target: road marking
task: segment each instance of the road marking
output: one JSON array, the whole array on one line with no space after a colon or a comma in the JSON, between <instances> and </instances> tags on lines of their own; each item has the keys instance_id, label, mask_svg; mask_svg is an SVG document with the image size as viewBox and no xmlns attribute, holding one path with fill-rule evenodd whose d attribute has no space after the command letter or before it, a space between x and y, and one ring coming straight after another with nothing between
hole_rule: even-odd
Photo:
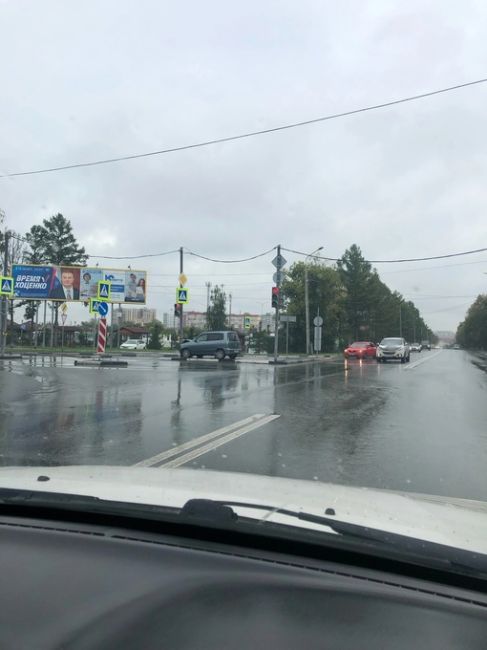
<instances>
[{"instance_id":1,"label":"road marking","mask_svg":"<svg viewBox=\"0 0 487 650\"><path fill-rule=\"evenodd\" d=\"M158 466L158 467L171 468L175 468L190 461L236 439L241 436L280 417L279 415L268 415L253 423L238 429L203 446L193 450L173 460Z\"/></svg>"},{"instance_id":2,"label":"road marking","mask_svg":"<svg viewBox=\"0 0 487 650\"><path fill-rule=\"evenodd\" d=\"M254 415L241 420L194 439L136 463L134 466L139 467L147 467L156 465L177 455L184 451L190 450L199 445L209 441L247 425L257 422L266 417L265 414L254 414Z\"/></svg>"},{"instance_id":3,"label":"road marking","mask_svg":"<svg viewBox=\"0 0 487 650\"><path fill-rule=\"evenodd\" d=\"M441 350L433 354L429 355L424 358L413 363L404 368L404 370L410 370L414 369L423 363L424 363L434 358L440 354L441 354Z\"/></svg>"}]
</instances>

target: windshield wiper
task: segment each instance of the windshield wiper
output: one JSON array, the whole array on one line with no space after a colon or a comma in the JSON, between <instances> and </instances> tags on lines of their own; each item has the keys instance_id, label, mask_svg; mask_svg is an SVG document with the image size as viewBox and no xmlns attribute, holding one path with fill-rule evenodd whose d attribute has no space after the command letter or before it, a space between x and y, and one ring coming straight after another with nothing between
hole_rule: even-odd
<instances>
[{"instance_id":1,"label":"windshield wiper","mask_svg":"<svg viewBox=\"0 0 487 650\"><path fill-rule=\"evenodd\" d=\"M241 508L266 511L272 514L278 514L328 528L345 538L387 547L415 557L429 557L441 562L463 568L474 569L487 575L487 555L426 540L384 530L369 527L365 525L341 521L332 516L325 516L263 504L259 504L237 501L202 499L190 499L183 507L180 512L180 516L195 520L218 523L229 522L237 522L240 518L248 521L248 517L240 517L233 508ZM257 525L283 525L267 520L258 520ZM336 513L331 508L325 512Z\"/></svg>"}]
</instances>

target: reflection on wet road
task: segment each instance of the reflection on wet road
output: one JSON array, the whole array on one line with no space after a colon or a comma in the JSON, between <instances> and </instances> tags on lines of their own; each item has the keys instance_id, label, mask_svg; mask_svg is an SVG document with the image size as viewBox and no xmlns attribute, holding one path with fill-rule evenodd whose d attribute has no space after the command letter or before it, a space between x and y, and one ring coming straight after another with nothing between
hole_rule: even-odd
<instances>
[{"instance_id":1,"label":"reflection on wet road","mask_svg":"<svg viewBox=\"0 0 487 650\"><path fill-rule=\"evenodd\" d=\"M456 351L429 352L414 356L410 365L334 361L323 363L282 366L243 364L223 368L221 364L180 368L179 363L156 357L130 360L128 369L107 369L75 368L71 359L0 362L0 465L49 465L84 464L182 466L264 474L487 500L487 375L473 365L467 353Z\"/></svg>"}]
</instances>

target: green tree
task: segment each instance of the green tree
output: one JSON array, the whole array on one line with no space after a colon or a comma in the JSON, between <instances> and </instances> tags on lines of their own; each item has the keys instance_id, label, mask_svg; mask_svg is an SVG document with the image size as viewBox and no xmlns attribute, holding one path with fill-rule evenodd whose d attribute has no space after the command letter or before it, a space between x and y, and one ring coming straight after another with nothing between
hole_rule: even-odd
<instances>
[{"instance_id":1,"label":"green tree","mask_svg":"<svg viewBox=\"0 0 487 650\"><path fill-rule=\"evenodd\" d=\"M468 311L465 319L458 327L456 335L456 341L465 348L487 350L487 294L480 294L471 306Z\"/></svg>"},{"instance_id":2,"label":"green tree","mask_svg":"<svg viewBox=\"0 0 487 650\"><path fill-rule=\"evenodd\" d=\"M161 337L164 331L164 327L160 321L156 320L150 324L149 329L150 334L149 341L147 347L152 350L160 350L162 347L161 341Z\"/></svg>"},{"instance_id":3,"label":"green tree","mask_svg":"<svg viewBox=\"0 0 487 650\"><path fill-rule=\"evenodd\" d=\"M338 272L335 268L325 266L319 263L314 262L307 265L308 271L308 288L310 317L311 323L313 318L319 313L324 319L322 344L324 350L334 350L337 338L340 339L342 324L345 320L344 302L345 296L345 290ZM296 315L296 323L289 326L289 350L295 352L304 352L306 339L305 290L305 271L306 267L304 262L299 262L292 265L285 277L281 290L284 299L287 315ZM280 339L285 335L281 330ZM314 327L311 324L311 335Z\"/></svg>"},{"instance_id":4,"label":"green tree","mask_svg":"<svg viewBox=\"0 0 487 650\"><path fill-rule=\"evenodd\" d=\"M217 285L211 290L210 300L207 312L207 326L209 330L217 331L225 329L226 323L226 295L223 290L223 288Z\"/></svg>"}]
</instances>

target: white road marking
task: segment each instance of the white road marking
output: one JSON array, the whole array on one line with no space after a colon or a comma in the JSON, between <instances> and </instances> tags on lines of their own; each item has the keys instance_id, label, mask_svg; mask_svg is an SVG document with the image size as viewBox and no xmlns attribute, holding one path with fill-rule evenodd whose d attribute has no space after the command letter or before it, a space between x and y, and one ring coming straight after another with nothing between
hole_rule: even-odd
<instances>
[{"instance_id":1,"label":"white road marking","mask_svg":"<svg viewBox=\"0 0 487 650\"><path fill-rule=\"evenodd\" d=\"M428 355L424 358L413 363L404 368L404 370L410 370L414 369L423 363L424 363L434 358L440 354L441 354L441 350L433 354Z\"/></svg>"},{"instance_id":2,"label":"white road marking","mask_svg":"<svg viewBox=\"0 0 487 650\"><path fill-rule=\"evenodd\" d=\"M187 453L173 460L158 466L158 467L171 468L175 468L180 466L225 444L234 440L243 435L280 417L279 415L268 415L253 423L238 429L205 445Z\"/></svg>"},{"instance_id":3,"label":"white road marking","mask_svg":"<svg viewBox=\"0 0 487 650\"><path fill-rule=\"evenodd\" d=\"M192 448L225 434L236 430L243 426L257 422L264 418L266 414L254 414L254 415L241 420L194 439L136 463L134 466L139 467L149 467L164 461Z\"/></svg>"}]
</instances>

